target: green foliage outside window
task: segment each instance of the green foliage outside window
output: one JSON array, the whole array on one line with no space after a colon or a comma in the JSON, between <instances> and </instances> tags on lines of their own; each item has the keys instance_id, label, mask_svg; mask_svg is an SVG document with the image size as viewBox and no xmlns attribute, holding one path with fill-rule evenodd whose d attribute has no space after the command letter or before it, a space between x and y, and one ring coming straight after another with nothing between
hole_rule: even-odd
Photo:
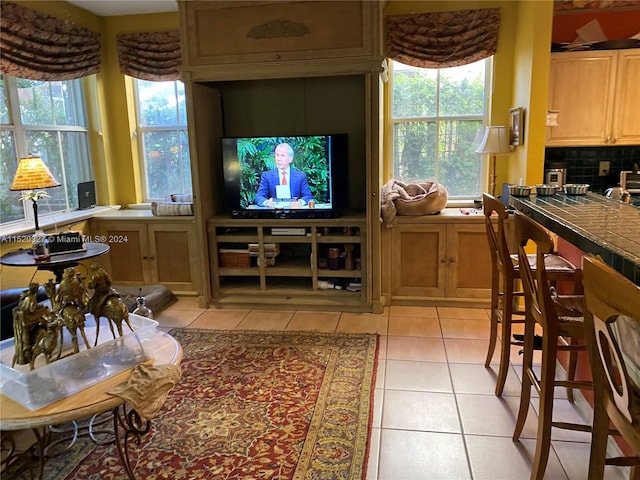
<instances>
[{"instance_id":1,"label":"green foliage outside window","mask_svg":"<svg viewBox=\"0 0 640 480\"><path fill-rule=\"evenodd\" d=\"M411 68L394 63L392 91L392 109L394 161L393 173L395 178L407 182L437 181L446 187L450 197L466 197L477 196L481 190L481 156L475 153L485 114L485 60L473 65L440 70Z\"/></svg>"}]
</instances>

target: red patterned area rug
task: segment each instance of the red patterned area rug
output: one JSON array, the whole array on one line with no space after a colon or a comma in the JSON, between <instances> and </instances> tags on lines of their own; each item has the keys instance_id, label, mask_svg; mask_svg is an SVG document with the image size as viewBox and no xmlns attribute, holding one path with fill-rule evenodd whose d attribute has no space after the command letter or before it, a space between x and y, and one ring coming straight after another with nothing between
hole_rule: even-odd
<instances>
[{"instance_id":1,"label":"red patterned area rug","mask_svg":"<svg viewBox=\"0 0 640 480\"><path fill-rule=\"evenodd\" d=\"M193 329L174 329L171 333L183 346L182 379L171 391L160 414L153 421L151 431L144 436L140 445L133 445L131 458L137 478L148 480L171 479L241 479L246 480L365 479L378 342L376 335L332 334L309 332L224 331ZM55 458L45 464L45 479L111 480L127 478L113 445L87 447L87 440L84 446L78 445L68 455Z\"/></svg>"}]
</instances>

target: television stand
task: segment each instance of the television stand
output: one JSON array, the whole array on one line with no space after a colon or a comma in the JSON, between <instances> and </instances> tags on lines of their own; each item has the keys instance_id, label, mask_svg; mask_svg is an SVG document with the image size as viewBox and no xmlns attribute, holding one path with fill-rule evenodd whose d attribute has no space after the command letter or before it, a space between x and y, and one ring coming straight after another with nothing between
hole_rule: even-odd
<instances>
[{"instance_id":1,"label":"television stand","mask_svg":"<svg viewBox=\"0 0 640 480\"><path fill-rule=\"evenodd\" d=\"M372 311L368 296L366 252L367 248L366 218L364 214L346 214L337 218L308 219L304 218L244 218L214 217L207 222L210 244L210 256L212 264L212 302L217 308L259 307L364 312ZM360 289L346 288L355 284L360 284Z\"/></svg>"}]
</instances>

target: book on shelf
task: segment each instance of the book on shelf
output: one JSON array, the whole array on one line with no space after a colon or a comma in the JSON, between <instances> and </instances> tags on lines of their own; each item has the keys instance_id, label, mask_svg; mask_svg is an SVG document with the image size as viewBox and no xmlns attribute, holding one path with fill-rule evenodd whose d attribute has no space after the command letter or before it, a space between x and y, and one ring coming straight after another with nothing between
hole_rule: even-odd
<instances>
[{"instance_id":1,"label":"book on shelf","mask_svg":"<svg viewBox=\"0 0 640 480\"><path fill-rule=\"evenodd\" d=\"M265 243L263 246L264 253L266 257L274 257L279 255L280 251L280 247L278 243ZM249 252L251 256L259 256L259 243L251 243L247 246L249 247Z\"/></svg>"}]
</instances>

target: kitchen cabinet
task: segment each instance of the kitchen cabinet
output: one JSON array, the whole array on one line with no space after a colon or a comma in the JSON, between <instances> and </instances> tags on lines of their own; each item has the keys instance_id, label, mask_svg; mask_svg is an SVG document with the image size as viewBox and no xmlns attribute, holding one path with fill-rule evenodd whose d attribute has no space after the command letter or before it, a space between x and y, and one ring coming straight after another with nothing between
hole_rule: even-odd
<instances>
[{"instance_id":1,"label":"kitchen cabinet","mask_svg":"<svg viewBox=\"0 0 640 480\"><path fill-rule=\"evenodd\" d=\"M195 226L192 218L180 222L183 217L124 218L107 220L96 217L89 222L92 237L110 245L110 253L100 258L100 263L109 273L114 284L137 286L155 284L161 284L172 290L174 294L195 294L199 292L198 268L196 250Z\"/></svg>"},{"instance_id":2,"label":"kitchen cabinet","mask_svg":"<svg viewBox=\"0 0 640 480\"><path fill-rule=\"evenodd\" d=\"M640 48L626 50L573 52L552 53L551 59L548 110L558 110L558 126L547 126L547 146L588 146L611 145L634 145L640 143L640 97L637 93L637 87L640 82Z\"/></svg>"},{"instance_id":3,"label":"kitchen cabinet","mask_svg":"<svg viewBox=\"0 0 640 480\"><path fill-rule=\"evenodd\" d=\"M491 261L484 223L484 218L480 213L472 218L458 216L452 211L447 216L398 217L396 226L390 229L389 247L390 271L390 294L391 304L443 304L475 306L487 306L491 291Z\"/></svg>"}]
</instances>

